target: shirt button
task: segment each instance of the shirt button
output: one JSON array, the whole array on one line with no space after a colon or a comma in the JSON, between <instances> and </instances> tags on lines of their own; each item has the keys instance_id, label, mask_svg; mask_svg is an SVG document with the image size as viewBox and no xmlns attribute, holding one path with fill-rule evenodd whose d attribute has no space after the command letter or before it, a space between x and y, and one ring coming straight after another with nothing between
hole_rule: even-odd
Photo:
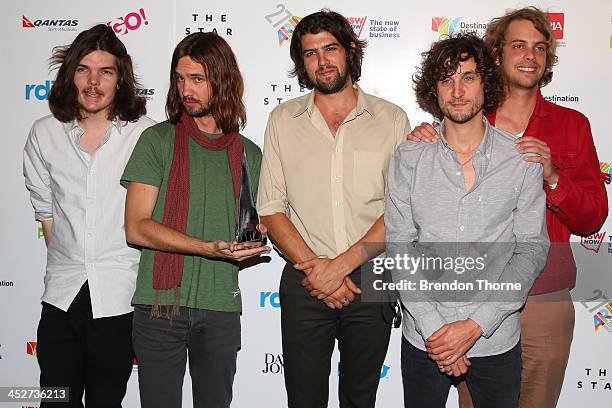
<instances>
[{"instance_id":1,"label":"shirt button","mask_svg":"<svg viewBox=\"0 0 612 408\"><path fill-rule=\"evenodd\" d=\"M336 201L335 204L336 207L339 207L340 206L340 202L338 201Z\"/></svg>"},{"instance_id":2,"label":"shirt button","mask_svg":"<svg viewBox=\"0 0 612 408\"><path fill-rule=\"evenodd\" d=\"M456 175L459 176L461 175L461 172L456 172Z\"/></svg>"},{"instance_id":3,"label":"shirt button","mask_svg":"<svg viewBox=\"0 0 612 408\"><path fill-rule=\"evenodd\" d=\"M459 226L459 230L463 231L464 230L464 226Z\"/></svg>"}]
</instances>

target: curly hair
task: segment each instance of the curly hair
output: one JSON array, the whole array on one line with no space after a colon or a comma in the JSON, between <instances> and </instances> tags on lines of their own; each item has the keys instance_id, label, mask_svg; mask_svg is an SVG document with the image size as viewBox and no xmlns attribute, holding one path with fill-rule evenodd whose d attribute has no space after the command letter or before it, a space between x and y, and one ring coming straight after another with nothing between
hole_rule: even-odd
<instances>
[{"instance_id":1,"label":"curly hair","mask_svg":"<svg viewBox=\"0 0 612 408\"><path fill-rule=\"evenodd\" d=\"M82 113L77 98L77 89L74 83L74 75L79 64L84 57L95 51L105 51L113 55L116 59L117 70L119 75L118 86L108 113L108 119L111 120L116 117L123 121L135 121L141 116L146 114L146 98L135 95L138 84L133 69L132 60L124 45L116 36L113 30L105 24L98 24L88 30L81 32L70 45L54 47L51 59L51 68L59 67L55 81L50 91L48 100L50 109L55 118L62 122L69 122L73 120L83 120Z\"/></svg>"},{"instance_id":2,"label":"curly hair","mask_svg":"<svg viewBox=\"0 0 612 408\"><path fill-rule=\"evenodd\" d=\"M179 60L186 56L201 64L205 72L211 87L210 107L212 116L218 126L224 133L235 132L244 127L246 123L246 110L243 102L244 84L235 55L226 41L220 36L213 32L198 32L186 36L175 48L172 59L170 73L170 87L168 91L166 106L166 112L171 123L178 123L184 108L178 89L175 70Z\"/></svg>"},{"instance_id":3,"label":"curly hair","mask_svg":"<svg viewBox=\"0 0 612 408\"><path fill-rule=\"evenodd\" d=\"M476 73L479 74L484 86L484 102L483 107L484 111L494 111L504 99L504 88L501 75L490 52L483 41L473 33L461 34L435 42L429 51L422 53L423 60L421 66L417 68L417 72L413 77L413 82L418 104L422 109L431 114L436 118L441 119L443 114L438 102L437 83L442 80L455 74L461 63L473 57L476 65Z\"/></svg>"},{"instance_id":4,"label":"curly hair","mask_svg":"<svg viewBox=\"0 0 612 408\"><path fill-rule=\"evenodd\" d=\"M556 55L557 42L553 32L548 14L537 8L532 6L511 11L501 17L496 18L491 21L488 26L484 37L484 41L494 54L494 57L501 62L503 55L502 49L505 41L505 34L508 27L511 22L517 20L525 20L530 21L539 32L545 37L546 45L546 62L545 71L539 82L540 87L544 87L551 82L553 75L553 66L557 64L558 58Z\"/></svg>"},{"instance_id":5,"label":"curly hair","mask_svg":"<svg viewBox=\"0 0 612 408\"><path fill-rule=\"evenodd\" d=\"M328 9L324 9L319 12L308 15L301 20L293 31L290 47L290 54L291 58L294 63L294 67L290 72L290 76L297 78L300 85L309 89L313 89L314 85L307 74L303 59L301 41L302 37L307 34L317 34L323 31L327 32L334 36L346 51L348 70L353 83L359 82L361 74L361 68L366 42L358 39L346 18L339 14Z\"/></svg>"}]
</instances>

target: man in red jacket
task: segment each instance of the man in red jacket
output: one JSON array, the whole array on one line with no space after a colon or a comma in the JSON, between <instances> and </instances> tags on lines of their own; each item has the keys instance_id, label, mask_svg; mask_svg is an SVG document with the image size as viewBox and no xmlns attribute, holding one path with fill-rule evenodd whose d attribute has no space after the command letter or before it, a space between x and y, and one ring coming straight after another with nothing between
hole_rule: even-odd
<instances>
[{"instance_id":1,"label":"man in red jacket","mask_svg":"<svg viewBox=\"0 0 612 408\"><path fill-rule=\"evenodd\" d=\"M545 268L533 286L521 316L521 342L523 361L519 407L555 407L561 390L573 335L574 323L574 307L569 292L576 282L576 267L569 244L570 234L586 236L600 228L608 213L607 197L600 173L599 166L588 119L580 112L548 102L541 96L540 88L551 82L553 65L557 63L556 43L547 14L536 8L530 7L513 11L493 20L489 25L484 40L493 52L502 71L506 84L507 98L497 110L486 115L490 123L501 129L517 135L516 144L520 153L527 153L525 160L542 164L547 208L547 226L551 247ZM429 124L412 131L410 139L431 140L435 131ZM461 407L466 407L466 391L463 384L460 388ZM431 359L440 360L435 354L430 354Z\"/></svg>"}]
</instances>

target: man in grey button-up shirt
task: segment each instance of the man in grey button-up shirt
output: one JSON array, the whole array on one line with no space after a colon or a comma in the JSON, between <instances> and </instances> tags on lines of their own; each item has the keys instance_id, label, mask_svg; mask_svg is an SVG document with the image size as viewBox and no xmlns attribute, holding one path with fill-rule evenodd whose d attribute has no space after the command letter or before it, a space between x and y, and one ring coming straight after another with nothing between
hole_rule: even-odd
<instances>
[{"instance_id":1,"label":"man in grey button-up shirt","mask_svg":"<svg viewBox=\"0 0 612 408\"><path fill-rule=\"evenodd\" d=\"M406 407L444 407L452 376L465 375L476 406L515 407L518 400L520 377L520 325L518 313L533 282L545 264L549 244L545 224L545 198L542 188L542 165L524 161L516 150L513 136L489 125L482 110L494 109L504 96L496 66L482 41L475 36L467 35L439 41L425 54L422 67L415 77L415 89L420 107L443 120L439 129L440 137L436 144L405 142L398 149L390 165L385 213L387 256L394 259L405 257L428 259L437 257L454 262L454 270L430 271L423 268L416 273L397 263L391 272L395 283L415 282L414 288L400 291L404 311L402 354L402 369ZM469 269L467 258L474 260Z\"/></svg>"}]
</instances>

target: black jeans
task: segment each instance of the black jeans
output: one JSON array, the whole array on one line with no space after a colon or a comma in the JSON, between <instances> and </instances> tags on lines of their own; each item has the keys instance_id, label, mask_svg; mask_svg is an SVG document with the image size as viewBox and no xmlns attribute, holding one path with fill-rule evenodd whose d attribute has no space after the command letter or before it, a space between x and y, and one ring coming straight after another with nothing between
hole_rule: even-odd
<instances>
[{"instance_id":1,"label":"black jeans","mask_svg":"<svg viewBox=\"0 0 612 408\"><path fill-rule=\"evenodd\" d=\"M470 358L471 365L465 375L465 379L469 388L475 408L517 408L520 389L521 355L520 342L514 348L502 354L484 357L476 357ZM401 354L403 386L404 390L404 408L445 408L449 390L455 378L440 372L435 362L428 357L427 353L413 346L403 336Z\"/></svg>"},{"instance_id":2,"label":"black jeans","mask_svg":"<svg viewBox=\"0 0 612 408\"><path fill-rule=\"evenodd\" d=\"M336 338L340 352L339 393L340 408L365 408L374 407L381 369L387 352L391 327L390 323L393 311L388 304L362 302L359 296L347 307L340 309L330 309L321 301L310 296L300 283L304 276L303 272L295 269L289 264L284 268L280 286L281 317L285 383L287 391L289 408L320 408L328 406L329 378L331 367L331 358ZM354 280L359 285L358 275ZM390 316L383 316L384 312Z\"/></svg>"},{"instance_id":3,"label":"black jeans","mask_svg":"<svg viewBox=\"0 0 612 408\"><path fill-rule=\"evenodd\" d=\"M139 384L141 404L142 408L182 408L182 391L187 359L189 357L189 368L192 382L193 408L213 407L218 408L229 407L232 397L232 388L236 367L237 354L241 343L240 312L226 312L180 307L178 316L151 318L151 306L143 305L135 305L133 331L133 342L139 365Z\"/></svg>"},{"instance_id":4,"label":"black jeans","mask_svg":"<svg viewBox=\"0 0 612 408\"><path fill-rule=\"evenodd\" d=\"M66 312L43 301L41 318L37 333L37 357L41 371L40 378L40 387L69 387L69 403L42 402L40 408L54 408L83 407L82 400L85 391L85 405L89 408L120 408L132 369L134 356L131 343L132 313L111 317L93 319L88 285L86 281Z\"/></svg>"}]
</instances>

